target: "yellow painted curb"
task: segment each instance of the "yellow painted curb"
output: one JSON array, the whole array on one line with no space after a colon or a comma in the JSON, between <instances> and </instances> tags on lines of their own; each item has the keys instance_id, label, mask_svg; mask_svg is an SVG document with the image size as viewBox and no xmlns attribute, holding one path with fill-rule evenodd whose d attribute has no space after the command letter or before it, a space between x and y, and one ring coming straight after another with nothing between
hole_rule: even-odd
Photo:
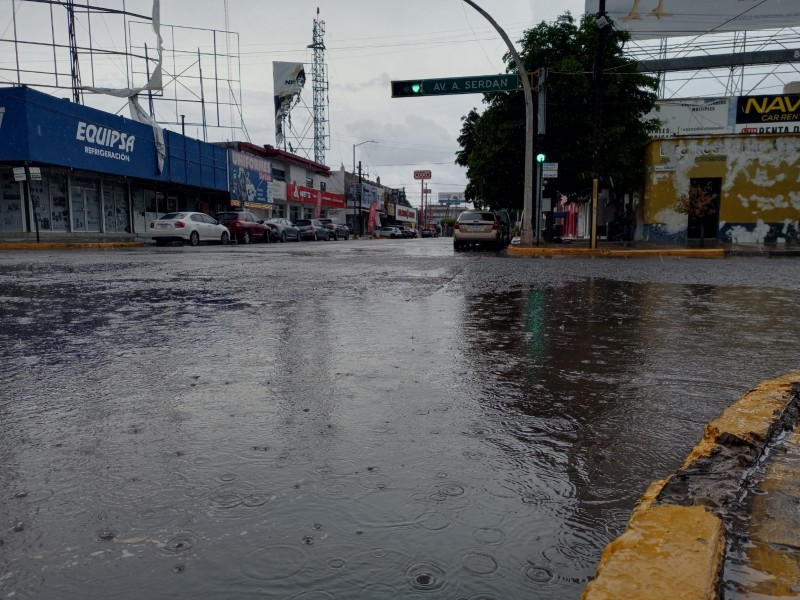
<instances>
[{"instance_id":1,"label":"yellow painted curb","mask_svg":"<svg viewBox=\"0 0 800 600\"><path fill-rule=\"evenodd\" d=\"M95 242L73 243L52 243L48 242L42 243L29 242L25 243L6 243L0 244L0 250L61 250L84 249L100 249L131 248L146 246L144 242Z\"/></svg>"},{"instance_id":2,"label":"yellow painted curb","mask_svg":"<svg viewBox=\"0 0 800 600\"><path fill-rule=\"evenodd\" d=\"M675 248L653 249L627 249L555 248L551 247L523 248L512 246L508 248L509 255L526 256L586 256L627 258L640 257L669 256L693 258L724 258L725 250L720 248L716 249L697 249Z\"/></svg>"},{"instance_id":3,"label":"yellow painted curb","mask_svg":"<svg viewBox=\"0 0 800 600\"><path fill-rule=\"evenodd\" d=\"M684 507L672 505L663 505L639 511L631 520L625 532L606 547L597 570L597 577L584 590L581 600L632 600L636 599L659 600L716 600L718 579L724 554L725 541L723 521L702 507Z\"/></svg>"},{"instance_id":4,"label":"yellow painted curb","mask_svg":"<svg viewBox=\"0 0 800 600\"><path fill-rule=\"evenodd\" d=\"M624 533L605 548L594 579L584 590L581 600L671 600L678 598L689 600L715 600L725 551L725 537L722 520L704 506L682 506L671 504L654 505L662 490L673 480L672 476L653 482L637 503ZM800 369L777 378L761 382L705 427L703 437L685 460L682 469L690 469L697 459L712 460L722 444L735 438L756 447L766 445L772 427L787 409L800 382ZM757 525L755 521L761 508L756 501L753 524L772 545L760 544L747 551L752 563L759 568L778 590L794 590L799 581L800 558L779 550L786 539L775 535L775 531L796 536L800 530L800 518L793 521L784 514L779 524L771 523ZM776 467L770 472L785 489L800 489L800 485L786 488L786 479L794 481L800 476L800 465L789 474ZM800 448L800 434L794 432L795 446ZM757 589L767 597L766 589ZM763 485L770 486L769 477ZM800 450L796 453L800 464Z\"/></svg>"},{"instance_id":5,"label":"yellow painted curb","mask_svg":"<svg viewBox=\"0 0 800 600\"><path fill-rule=\"evenodd\" d=\"M717 440L723 435L731 435L751 444L763 444L769 434L769 430L775 420L786 408L791 399L792 384L800 384L800 369L774 379L764 381L746 393L734 404L729 407L716 419L706 425L702 439L693 449L681 467L686 469L698 458L712 455L718 445Z\"/></svg>"}]
</instances>

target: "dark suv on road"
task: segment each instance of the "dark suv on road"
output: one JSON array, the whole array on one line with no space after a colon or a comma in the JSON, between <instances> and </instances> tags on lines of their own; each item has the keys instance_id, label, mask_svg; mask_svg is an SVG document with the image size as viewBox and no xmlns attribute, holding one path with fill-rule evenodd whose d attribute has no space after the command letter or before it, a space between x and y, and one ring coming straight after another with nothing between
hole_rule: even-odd
<instances>
[{"instance_id":1,"label":"dark suv on road","mask_svg":"<svg viewBox=\"0 0 800 600\"><path fill-rule=\"evenodd\" d=\"M322 224L331 231L331 235L334 240L337 240L341 238L348 240L350 236L350 231L348 227L338 219L326 218L324 219L318 219Z\"/></svg>"}]
</instances>

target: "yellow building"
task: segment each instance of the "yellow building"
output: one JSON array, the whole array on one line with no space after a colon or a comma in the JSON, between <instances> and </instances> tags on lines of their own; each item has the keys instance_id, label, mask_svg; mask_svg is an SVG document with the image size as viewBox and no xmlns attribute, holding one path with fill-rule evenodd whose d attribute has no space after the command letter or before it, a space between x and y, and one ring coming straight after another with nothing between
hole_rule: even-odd
<instances>
[{"instance_id":1,"label":"yellow building","mask_svg":"<svg viewBox=\"0 0 800 600\"><path fill-rule=\"evenodd\" d=\"M768 243L797 238L800 218L800 132L765 135L739 134L702 137L676 137L652 140L646 148L647 171L639 234L646 241L683 241L699 237L737 243ZM716 211L702 218L692 218L677 211L679 197L693 186L708 187L716 196Z\"/></svg>"}]
</instances>

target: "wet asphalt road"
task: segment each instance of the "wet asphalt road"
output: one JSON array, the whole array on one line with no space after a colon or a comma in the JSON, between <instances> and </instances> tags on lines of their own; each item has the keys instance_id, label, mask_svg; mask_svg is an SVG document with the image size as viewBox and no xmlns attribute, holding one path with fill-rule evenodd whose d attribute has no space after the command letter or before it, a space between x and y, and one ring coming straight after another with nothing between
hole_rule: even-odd
<instances>
[{"instance_id":1,"label":"wet asphalt road","mask_svg":"<svg viewBox=\"0 0 800 600\"><path fill-rule=\"evenodd\" d=\"M796 259L526 259L479 252L453 253L450 239L271 244L262 246L146 248L128 251L4 252L0 262L0 598L146 598L459 599L578 598L607 543L621 532L635 501L651 481L674 470L701 436L703 425L757 382L799 368L800 272Z\"/></svg>"}]
</instances>

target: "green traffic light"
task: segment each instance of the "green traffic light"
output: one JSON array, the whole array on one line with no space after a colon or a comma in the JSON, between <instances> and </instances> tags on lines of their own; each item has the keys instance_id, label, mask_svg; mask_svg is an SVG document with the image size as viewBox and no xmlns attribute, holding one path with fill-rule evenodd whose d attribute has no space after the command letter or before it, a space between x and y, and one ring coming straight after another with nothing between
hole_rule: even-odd
<instances>
[{"instance_id":1,"label":"green traffic light","mask_svg":"<svg viewBox=\"0 0 800 600\"><path fill-rule=\"evenodd\" d=\"M537 153L536 159L537 163L544 163L546 159L546 158L545 154L541 153L539 153L538 155Z\"/></svg>"},{"instance_id":2,"label":"green traffic light","mask_svg":"<svg viewBox=\"0 0 800 600\"><path fill-rule=\"evenodd\" d=\"M411 89L414 94L417 94L421 92L421 85L418 83L414 83L413 85L412 83Z\"/></svg>"}]
</instances>

